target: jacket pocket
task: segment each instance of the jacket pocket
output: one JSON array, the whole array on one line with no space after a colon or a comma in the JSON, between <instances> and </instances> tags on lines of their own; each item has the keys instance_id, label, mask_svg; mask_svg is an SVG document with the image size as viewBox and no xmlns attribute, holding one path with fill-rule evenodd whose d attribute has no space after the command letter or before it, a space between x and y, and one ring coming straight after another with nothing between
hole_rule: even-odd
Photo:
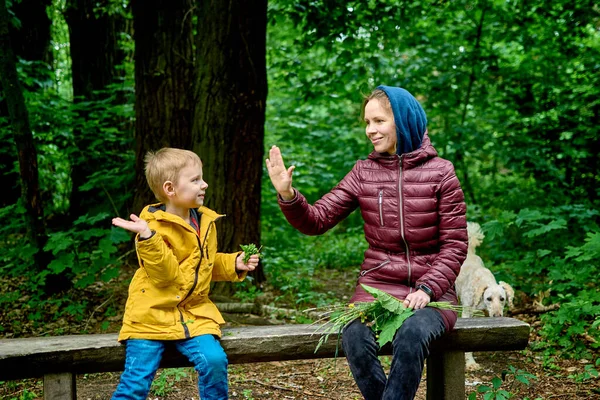
<instances>
[{"instance_id":1,"label":"jacket pocket","mask_svg":"<svg viewBox=\"0 0 600 400\"><path fill-rule=\"evenodd\" d=\"M387 260L377 265L377 266L367 270L362 270L360 273L360 277L364 276L368 273L370 273L379 269L392 262L390 261L392 260Z\"/></svg>"},{"instance_id":2,"label":"jacket pocket","mask_svg":"<svg viewBox=\"0 0 600 400\"><path fill-rule=\"evenodd\" d=\"M379 193L378 198L378 202L379 216L380 226L382 227L384 226L383 213L383 190L380 190Z\"/></svg>"},{"instance_id":3,"label":"jacket pocket","mask_svg":"<svg viewBox=\"0 0 600 400\"><path fill-rule=\"evenodd\" d=\"M155 307L143 310L139 309L132 309L129 317L133 323L134 322L142 323L151 325L172 326L176 324L175 317L175 309L171 307L165 307L167 308L159 307Z\"/></svg>"}]
</instances>

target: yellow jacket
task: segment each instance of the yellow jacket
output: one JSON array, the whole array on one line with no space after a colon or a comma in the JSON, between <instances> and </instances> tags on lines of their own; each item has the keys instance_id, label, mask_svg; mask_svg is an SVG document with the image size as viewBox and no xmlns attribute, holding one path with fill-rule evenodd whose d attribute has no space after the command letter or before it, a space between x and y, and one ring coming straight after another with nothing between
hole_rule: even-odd
<instances>
[{"instance_id":1,"label":"yellow jacket","mask_svg":"<svg viewBox=\"0 0 600 400\"><path fill-rule=\"evenodd\" d=\"M239 253L217 253L217 236L215 221L222 216L205 207L201 207L197 210L200 217L200 235L188 224L179 217L164 211L164 205L154 204L144 208L139 217L148 222L150 229L156 232L152 237L141 241L136 236L136 248L140 267L136 272L131 282L122 325L118 341L134 338L160 340L175 340L193 337L204 334L221 335L220 325L225 323L219 311L208 297L211 281L242 281L247 273L236 273L235 260Z\"/></svg>"}]
</instances>

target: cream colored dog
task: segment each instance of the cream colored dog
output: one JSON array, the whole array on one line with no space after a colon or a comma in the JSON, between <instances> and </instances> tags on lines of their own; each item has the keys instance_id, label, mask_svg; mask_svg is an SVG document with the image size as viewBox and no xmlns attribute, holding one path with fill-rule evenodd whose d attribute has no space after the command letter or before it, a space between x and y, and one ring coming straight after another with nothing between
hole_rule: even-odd
<instances>
[{"instance_id":1,"label":"cream colored dog","mask_svg":"<svg viewBox=\"0 0 600 400\"><path fill-rule=\"evenodd\" d=\"M510 285L501 281L497 283L495 278L492 272L484 266L482 259L476 255L475 250L482 242L485 237L479 224L468 221L467 225L469 245L467 257L461 268L460 272L456 280L456 287L458 296L462 305L471 307L475 309L485 310L490 317L499 317L503 316L503 311L506 304L511 308L513 304L514 290ZM467 370L475 370L480 367L475 361L471 353L466 353L466 366ZM467 318L472 314L466 309L461 316Z\"/></svg>"}]
</instances>

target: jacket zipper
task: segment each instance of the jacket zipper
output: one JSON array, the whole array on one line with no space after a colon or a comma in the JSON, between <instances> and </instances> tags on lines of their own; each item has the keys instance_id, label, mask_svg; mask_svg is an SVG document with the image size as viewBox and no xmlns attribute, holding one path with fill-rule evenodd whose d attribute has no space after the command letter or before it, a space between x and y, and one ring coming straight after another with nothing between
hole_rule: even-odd
<instances>
[{"instance_id":1,"label":"jacket zipper","mask_svg":"<svg viewBox=\"0 0 600 400\"><path fill-rule=\"evenodd\" d=\"M360 274L361 277L366 275L366 274L379 269L388 264L392 262L390 260L386 260L375 267L370 269L361 271Z\"/></svg>"},{"instance_id":2,"label":"jacket zipper","mask_svg":"<svg viewBox=\"0 0 600 400\"><path fill-rule=\"evenodd\" d=\"M401 235L403 242L405 246L407 260L408 270L408 281L409 293L412 293L412 274L410 256L408 243L406 241L405 236L404 225L403 202L402 187L403 173L403 169L402 165L403 157L401 154L399 157L399 180L398 184L399 196L399 205L400 225Z\"/></svg>"},{"instance_id":3,"label":"jacket zipper","mask_svg":"<svg viewBox=\"0 0 600 400\"><path fill-rule=\"evenodd\" d=\"M206 243L207 238L210 231L214 222L220 218L219 217L210 222L210 223L205 234L203 241L201 241L199 236L196 234L199 246L200 254L200 259L195 269L194 282L192 286L186 295L179 303L177 307L180 317L180 321L183 327L185 336L187 338L191 337L190 336L189 330L183 318L183 314L179 307L183 301L184 301L192 294L196 287L198 282L199 271L202 261L204 257L204 243ZM206 254L207 259L209 254Z\"/></svg>"},{"instance_id":4,"label":"jacket zipper","mask_svg":"<svg viewBox=\"0 0 600 400\"><path fill-rule=\"evenodd\" d=\"M380 224L383 228L384 225L383 214L383 190L380 190L378 199L379 211Z\"/></svg>"}]
</instances>

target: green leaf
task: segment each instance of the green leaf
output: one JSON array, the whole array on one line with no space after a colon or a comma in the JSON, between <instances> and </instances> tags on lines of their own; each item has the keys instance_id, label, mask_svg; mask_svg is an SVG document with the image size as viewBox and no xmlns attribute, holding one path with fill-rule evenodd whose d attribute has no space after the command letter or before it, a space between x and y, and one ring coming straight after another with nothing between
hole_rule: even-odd
<instances>
[{"instance_id":1,"label":"green leaf","mask_svg":"<svg viewBox=\"0 0 600 400\"><path fill-rule=\"evenodd\" d=\"M530 230L524 233L524 236L529 238L538 236L549 232L553 230L559 230L567 228L567 224L566 220L562 219L557 219L559 220L554 220L547 224L541 226L535 229Z\"/></svg>"},{"instance_id":2,"label":"green leaf","mask_svg":"<svg viewBox=\"0 0 600 400\"><path fill-rule=\"evenodd\" d=\"M73 265L75 257L73 253L62 253L59 257L51 261L49 265L48 264L48 269L52 271L52 273L56 274L60 274L65 270Z\"/></svg>"},{"instance_id":3,"label":"green leaf","mask_svg":"<svg viewBox=\"0 0 600 400\"><path fill-rule=\"evenodd\" d=\"M402 302L396 298L387 293L375 288L362 284L361 283L362 288L368 293L372 295L380 303L382 307L389 311L393 313L402 313L406 308Z\"/></svg>"},{"instance_id":4,"label":"green leaf","mask_svg":"<svg viewBox=\"0 0 600 400\"><path fill-rule=\"evenodd\" d=\"M494 377L492 380L492 384L494 389L498 389L502 384L502 380L498 377Z\"/></svg>"},{"instance_id":5,"label":"green leaf","mask_svg":"<svg viewBox=\"0 0 600 400\"><path fill-rule=\"evenodd\" d=\"M510 398L510 393L504 390L498 390L496 393L496 400L506 400Z\"/></svg>"},{"instance_id":6,"label":"green leaf","mask_svg":"<svg viewBox=\"0 0 600 400\"><path fill-rule=\"evenodd\" d=\"M392 341L396 332L407 318L414 314L414 312L406 308L404 308L402 313L393 315L383 326L380 326L381 330L379 334L378 343L381 348L387 343Z\"/></svg>"},{"instance_id":7,"label":"green leaf","mask_svg":"<svg viewBox=\"0 0 600 400\"><path fill-rule=\"evenodd\" d=\"M100 277L101 281L107 282L114 278L118 277L120 271L119 267L111 267L106 269Z\"/></svg>"},{"instance_id":8,"label":"green leaf","mask_svg":"<svg viewBox=\"0 0 600 400\"><path fill-rule=\"evenodd\" d=\"M85 223L91 225L97 222L105 220L111 216L107 212L103 212L97 214L93 216L85 215L78 218L73 224L77 225Z\"/></svg>"},{"instance_id":9,"label":"green leaf","mask_svg":"<svg viewBox=\"0 0 600 400\"><path fill-rule=\"evenodd\" d=\"M114 243L110 237L105 237L100 240L99 244L99 248L105 256L106 259L106 256L113 253L117 251L117 249L114 245L113 243Z\"/></svg>"},{"instance_id":10,"label":"green leaf","mask_svg":"<svg viewBox=\"0 0 600 400\"><path fill-rule=\"evenodd\" d=\"M125 230L114 226L111 229L110 237L113 243L117 244L120 243L127 242L129 241L131 237L129 233Z\"/></svg>"}]
</instances>

